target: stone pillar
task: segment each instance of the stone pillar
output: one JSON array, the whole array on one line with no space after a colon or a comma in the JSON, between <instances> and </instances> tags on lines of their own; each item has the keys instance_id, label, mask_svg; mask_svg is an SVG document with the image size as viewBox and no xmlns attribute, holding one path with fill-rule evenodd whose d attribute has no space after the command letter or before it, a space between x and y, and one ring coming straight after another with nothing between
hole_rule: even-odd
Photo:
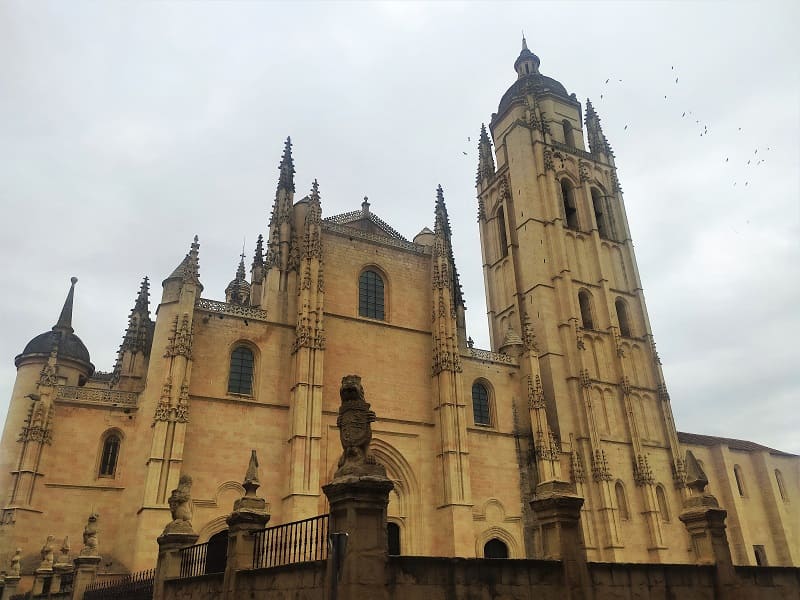
<instances>
[{"instance_id":1,"label":"stone pillar","mask_svg":"<svg viewBox=\"0 0 800 600\"><path fill-rule=\"evenodd\" d=\"M571 600L589 600L592 596L592 586L587 564L586 550L582 538L580 522L580 514L584 499L576 494L574 485L566 482L550 481L537 486L534 499L530 503L534 514L536 534L538 538L538 546L542 558L562 560L567 598Z\"/></svg>"},{"instance_id":2,"label":"stone pillar","mask_svg":"<svg viewBox=\"0 0 800 600\"><path fill-rule=\"evenodd\" d=\"M11 596L16 594L17 587L21 578L17 575L6 575L5 578L4 586L2 590L2 595L0 595L0 600L10 600Z\"/></svg>"},{"instance_id":3,"label":"stone pillar","mask_svg":"<svg viewBox=\"0 0 800 600\"><path fill-rule=\"evenodd\" d=\"M101 561L101 556L92 556L80 555L74 559L74 568L73 591L72 600L82 600L86 589L95 579L99 565Z\"/></svg>"},{"instance_id":4,"label":"stone pillar","mask_svg":"<svg viewBox=\"0 0 800 600\"><path fill-rule=\"evenodd\" d=\"M347 546L338 582L328 582L338 586L337 600L351 600L388 598L386 587L386 567L388 555L388 546L386 529L387 521L386 513L389 493L393 488L393 483L386 478L363 476L333 481L322 488L330 503L329 533L348 533Z\"/></svg>"},{"instance_id":5,"label":"stone pillar","mask_svg":"<svg viewBox=\"0 0 800 600\"><path fill-rule=\"evenodd\" d=\"M245 489L245 496L235 501L233 511L227 520L228 528L228 540L227 557L223 589L223 599L236 600L237 596L236 577L237 571L245 569L251 569L253 564L254 540L252 533L265 527L271 517L266 511L266 500L255 495L259 486L257 469L258 465L256 451L252 450L249 464L243 485Z\"/></svg>"},{"instance_id":6,"label":"stone pillar","mask_svg":"<svg viewBox=\"0 0 800 600\"><path fill-rule=\"evenodd\" d=\"M168 501L173 519L165 528L161 536L157 538L159 549L153 591L153 600L164 600L164 583L166 579L180 577L181 559L180 550L195 544L199 536L193 529L191 522L191 499L190 492L192 484L191 476L181 474L177 488L172 491Z\"/></svg>"},{"instance_id":7,"label":"stone pillar","mask_svg":"<svg viewBox=\"0 0 800 600\"><path fill-rule=\"evenodd\" d=\"M683 501L683 510L679 517L686 527L697 564L715 564L715 597L724 600L737 598L737 579L725 530L726 511L720 507L716 497L705 491L708 480L690 450L686 453L687 486L691 494Z\"/></svg>"},{"instance_id":8,"label":"stone pillar","mask_svg":"<svg viewBox=\"0 0 800 600\"><path fill-rule=\"evenodd\" d=\"M333 552L329 554L329 566L326 579L331 600L379 600L389 598L386 586L386 569L388 557L387 516L388 496L394 485L386 476L385 468L376 462L369 449L371 438L371 422L376 421L376 416L365 399L360 377L356 375L343 376L340 392L341 403L337 420L343 451L333 480L322 488L330 504L329 534L344 533L348 534L346 551L339 561L338 577L334 577Z\"/></svg>"}]
</instances>

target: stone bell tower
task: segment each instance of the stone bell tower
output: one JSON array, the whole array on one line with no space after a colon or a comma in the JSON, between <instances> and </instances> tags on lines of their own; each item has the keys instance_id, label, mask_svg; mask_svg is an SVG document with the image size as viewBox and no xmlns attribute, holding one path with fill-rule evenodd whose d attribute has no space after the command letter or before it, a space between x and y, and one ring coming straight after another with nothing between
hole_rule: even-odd
<instances>
[{"instance_id":1,"label":"stone bell tower","mask_svg":"<svg viewBox=\"0 0 800 600\"><path fill-rule=\"evenodd\" d=\"M680 506L685 477L669 400L649 323L613 154L592 104L587 100L585 115L579 101L560 82L541 73L539 57L529 50L523 37L522 50L513 65L518 78L504 94L489 126L495 149L484 126L481 131L477 180L478 213L492 350L501 351L515 338L535 335L537 357L531 374L540 377L549 428L554 434L564 479L571 479L585 501L581 517L584 541L591 560L627 560L644 550L653 561L685 559L685 537L669 514ZM537 438L536 423L530 426L534 449L548 442Z\"/></svg>"}]
</instances>

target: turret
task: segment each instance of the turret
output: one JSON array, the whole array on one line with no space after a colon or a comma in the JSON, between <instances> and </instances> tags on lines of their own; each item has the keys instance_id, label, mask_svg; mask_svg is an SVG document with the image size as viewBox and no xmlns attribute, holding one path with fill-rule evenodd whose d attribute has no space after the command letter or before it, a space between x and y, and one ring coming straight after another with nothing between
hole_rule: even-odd
<instances>
[{"instance_id":1,"label":"turret","mask_svg":"<svg viewBox=\"0 0 800 600\"><path fill-rule=\"evenodd\" d=\"M246 306L250 304L250 296L251 288L250 284L246 279L244 260L245 255L242 252L240 262L234 279L228 285L225 290L226 303L233 304L242 305Z\"/></svg>"},{"instance_id":2,"label":"turret","mask_svg":"<svg viewBox=\"0 0 800 600\"><path fill-rule=\"evenodd\" d=\"M586 106L585 121L589 147L591 153L597 155L599 159L605 162L609 162L613 165L613 160L614 154L608 141L603 133L599 117L596 112L589 98L587 98Z\"/></svg>"},{"instance_id":3,"label":"turret","mask_svg":"<svg viewBox=\"0 0 800 600\"><path fill-rule=\"evenodd\" d=\"M496 172L491 142L486 129L485 124L482 123L478 147L479 159L478 170L476 180L476 185L480 188L488 184L493 178Z\"/></svg>"},{"instance_id":4,"label":"turret","mask_svg":"<svg viewBox=\"0 0 800 600\"><path fill-rule=\"evenodd\" d=\"M182 289L188 284L197 287L196 296L202 293L203 287L199 280L199 247L198 236L195 235L189 251L181 262L175 269L162 283L163 288L162 299L162 303L174 302L178 300Z\"/></svg>"},{"instance_id":5,"label":"turret","mask_svg":"<svg viewBox=\"0 0 800 600\"><path fill-rule=\"evenodd\" d=\"M522 78L532 74L539 74L539 69L540 61L539 57L529 50L524 35L522 36L522 48L519 56L514 63L514 68L518 75L518 79L522 79Z\"/></svg>"},{"instance_id":6,"label":"turret","mask_svg":"<svg viewBox=\"0 0 800 600\"><path fill-rule=\"evenodd\" d=\"M50 330L35 337L26 345L22 353L15 357L15 366L19 369L28 364L46 364L52 357L60 367L64 367L62 379L66 379L65 383L72 385L83 384L94 372L94 366L90 361L89 353L82 341L74 332L72 325L72 317L75 285L78 281L76 277L71 277L71 286L56 324Z\"/></svg>"}]
</instances>

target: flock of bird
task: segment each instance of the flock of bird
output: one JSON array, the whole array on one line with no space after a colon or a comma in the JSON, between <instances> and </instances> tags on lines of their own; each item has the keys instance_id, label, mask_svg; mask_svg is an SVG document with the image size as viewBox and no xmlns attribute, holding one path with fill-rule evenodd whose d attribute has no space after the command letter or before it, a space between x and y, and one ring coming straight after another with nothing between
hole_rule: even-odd
<instances>
[{"instance_id":1,"label":"flock of bird","mask_svg":"<svg viewBox=\"0 0 800 600\"><path fill-rule=\"evenodd\" d=\"M683 110L680 118L694 120L694 124L698 127L699 137L707 137L711 135L708 123L701 121L701 119L696 118L692 110ZM761 157L758 157L759 148L755 148L752 155L746 161L742 166L746 168L751 167L757 167L767 162L763 152L770 152L770 147L766 146L762 153ZM675 75L673 85L679 85L680 78L675 72L675 66L672 64L671 69L672 75ZM614 84L612 76L605 79L604 84L606 87L610 82ZM663 94L664 101L670 101L669 94ZM730 164L730 156L724 157L724 163ZM627 131L630 123L626 123L623 128L623 131ZM744 182L744 187L749 187L750 183L749 179ZM736 187L738 182L732 179L733 187ZM616 83L620 84L623 83L623 79L617 79ZM602 101L606 94L601 92L600 99ZM738 126L738 132L742 134L743 128Z\"/></svg>"}]
</instances>

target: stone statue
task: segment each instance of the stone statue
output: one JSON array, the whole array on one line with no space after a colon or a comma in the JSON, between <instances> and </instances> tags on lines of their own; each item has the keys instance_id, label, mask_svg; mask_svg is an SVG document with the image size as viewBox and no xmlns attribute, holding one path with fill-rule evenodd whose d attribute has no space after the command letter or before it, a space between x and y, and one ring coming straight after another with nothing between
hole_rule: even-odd
<instances>
[{"instance_id":1,"label":"stone statue","mask_svg":"<svg viewBox=\"0 0 800 600\"><path fill-rule=\"evenodd\" d=\"M22 552L21 548L17 548L15 553L11 559L10 564L8 576L13 577L20 577L20 564L22 556Z\"/></svg>"},{"instance_id":2,"label":"stone statue","mask_svg":"<svg viewBox=\"0 0 800 600\"><path fill-rule=\"evenodd\" d=\"M191 500L190 494L192 483L192 478L186 474L182 474L179 480L178 487L172 491L168 502L173 520L164 528L164 534L177 533L183 533L194 534L191 522L192 515Z\"/></svg>"},{"instance_id":3,"label":"stone statue","mask_svg":"<svg viewBox=\"0 0 800 600\"><path fill-rule=\"evenodd\" d=\"M97 513L92 513L89 517L83 532L83 539L84 547L80 552L80 556L99 556L97 534L98 532L97 523L99 516Z\"/></svg>"},{"instance_id":4,"label":"stone statue","mask_svg":"<svg viewBox=\"0 0 800 600\"><path fill-rule=\"evenodd\" d=\"M369 449L372 436L371 425L376 419L375 412L370 410L370 404L366 402L360 376L354 375L346 375L342 380L340 391L341 403L337 420L337 425L340 431L340 438L343 450L334 479L351 476L357 477L366 476L386 477L385 468L376 462Z\"/></svg>"},{"instance_id":5,"label":"stone statue","mask_svg":"<svg viewBox=\"0 0 800 600\"><path fill-rule=\"evenodd\" d=\"M60 548L60 552L58 560L56 564L59 565L69 564L70 562L69 556L71 548L68 535L65 537Z\"/></svg>"},{"instance_id":6,"label":"stone statue","mask_svg":"<svg viewBox=\"0 0 800 600\"><path fill-rule=\"evenodd\" d=\"M52 535L48 535L45 543L40 552L42 561L38 569L52 569L54 561L54 552L53 545L56 538Z\"/></svg>"}]
</instances>

